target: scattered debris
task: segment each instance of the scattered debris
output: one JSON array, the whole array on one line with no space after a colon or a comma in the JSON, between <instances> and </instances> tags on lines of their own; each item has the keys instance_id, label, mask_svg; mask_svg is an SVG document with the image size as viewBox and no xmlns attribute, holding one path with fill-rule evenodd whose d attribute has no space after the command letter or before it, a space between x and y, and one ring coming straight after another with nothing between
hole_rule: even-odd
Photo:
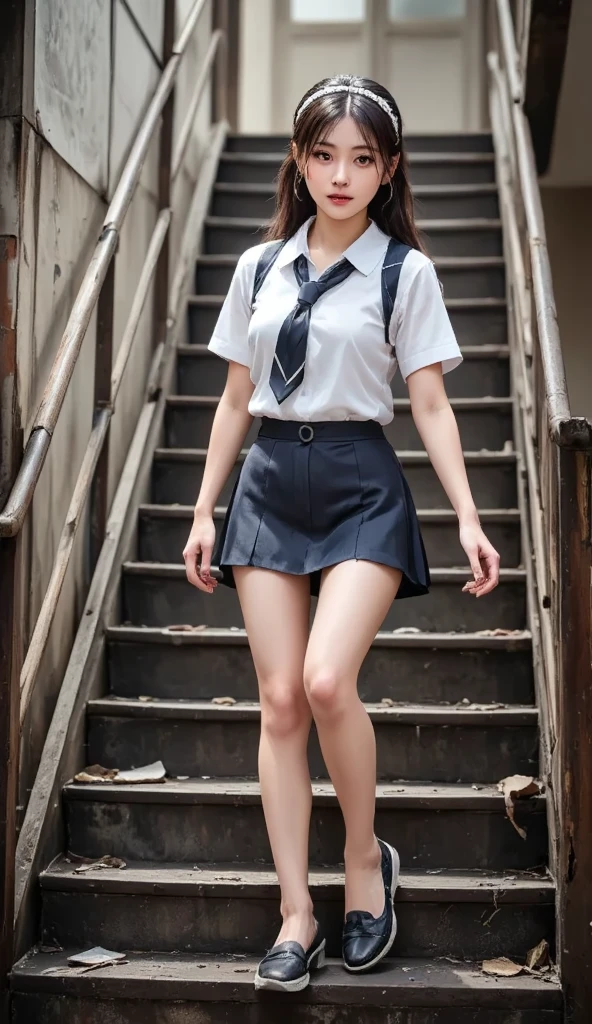
<instances>
[{"instance_id":1,"label":"scattered debris","mask_svg":"<svg viewBox=\"0 0 592 1024\"><path fill-rule=\"evenodd\" d=\"M512 629L499 627L492 629L484 629L475 631L475 634L481 636L518 636L523 635L526 631L522 629Z\"/></svg>"},{"instance_id":2,"label":"scattered debris","mask_svg":"<svg viewBox=\"0 0 592 1024\"><path fill-rule=\"evenodd\" d=\"M120 963L128 963L124 954L109 950L99 946L96 946L88 950L77 954L70 955L67 959L68 964L75 966L80 966L95 969L99 967L114 965Z\"/></svg>"},{"instance_id":3,"label":"scattered debris","mask_svg":"<svg viewBox=\"0 0 592 1024\"><path fill-rule=\"evenodd\" d=\"M142 783L165 782L166 770L161 760L148 765L128 770L121 770L117 768L108 769L96 764L88 767L74 776L74 781L81 783Z\"/></svg>"},{"instance_id":4,"label":"scattered debris","mask_svg":"<svg viewBox=\"0 0 592 1024\"><path fill-rule=\"evenodd\" d=\"M191 777L187 775L186 775L182 775L176 777L178 781L186 781Z\"/></svg>"},{"instance_id":5,"label":"scattered debris","mask_svg":"<svg viewBox=\"0 0 592 1024\"><path fill-rule=\"evenodd\" d=\"M42 944L38 946L39 953L47 953L62 952L64 948L59 945L55 944L52 945L48 944Z\"/></svg>"},{"instance_id":6,"label":"scattered debris","mask_svg":"<svg viewBox=\"0 0 592 1024\"><path fill-rule=\"evenodd\" d=\"M476 784L472 784L471 788L476 791L481 791L483 788L483 786L480 786Z\"/></svg>"},{"instance_id":7,"label":"scattered debris","mask_svg":"<svg viewBox=\"0 0 592 1024\"><path fill-rule=\"evenodd\" d=\"M396 702L392 699L388 697L384 697L380 699L380 704L387 706L394 706Z\"/></svg>"},{"instance_id":8,"label":"scattered debris","mask_svg":"<svg viewBox=\"0 0 592 1024\"><path fill-rule=\"evenodd\" d=\"M525 964L521 965L505 957L502 957L487 961L483 961L482 966L483 972L491 975L507 977L515 976L523 972L541 977L546 981L553 982L558 979L549 955L549 946L547 940L543 939L539 944L528 951Z\"/></svg>"},{"instance_id":9,"label":"scattered debris","mask_svg":"<svg viewBox=\"0 0 592 1024\"><path fill-rule=\"evenodd\" d=\"M191 632L202 631L208 628L206 624L193 625L187 624L174 624L163 627L163 631L182 632Z\"/></svg>"},{"instance_id":10,"label":"scattered debris","mask_svg":"<svg viewBox=\"0 0 592 1024\"><path fill-rule=\"evenodd\" d=\"M496 702L487 704L483 703L471 703L465 698L460 703L466 710L489 711L506 708L507 704Z\"/></svg>"},{"instance_id":11,"label":"scattered debris","mask_svg":"<svg viewBox=\"0 0 592 1024\"><path fill-rule=\"evenodd\" d=\"M74 781L82 783L107 782L112 781L119 769L107 769L100 765L94 764L86 768L74 776Z\"/></svg>"},{"instance_id":12,"label":"scattered debris","mask_svg":"<svg viewBox=\"0 0 592 1024\"><path fill-rule=\"evenodd\" d=\"M139 695L137 699L141 702L151 702L157 700L155 699L158 699L153 696L149 695Z\"/></svg>"},{"instance_id":13,"label":"scattered debris","mask_svg":"<svg viewBox=\"0 0 592 1024\"><path fill-rule=\"evenodd\" d=\"M414 633L414 634L423 632L417 627L408 626L406 627L399 627L391 631L393 634L397 634Z\"/></svg>"},{"instance_id":14,"label":"scattered debris","mask_svg":"<svg viewBox=\"0 0 592 1024\"><path fill-rule=\"evenodd\" d=\"M529 776L516 775L502 779L498 784L498 790L503 793L508 817L513 826L521 837L525 840L527 835L526 830L517 824L514 817L514 803L516 798L526 797L536 795L542 792L542 783Z\"/></svg>"},{"instance_id":15,"label":"scattered debris","mask_svg":"<svg viewBox=\"0 0 592 1024\"><path fill-rule=\"evenodd\" d=\"M470 698L464 697L459 703L464 705L468 705L471 703L469 699Z\"/></svg>"},{"instance_id":16,"label":"scattered debris","mask_svg":"<svg viewBox=\"0 0 592 1024\"><path fill-rule=\"evenodd\" d=\"M126 863L123 859L108 855L104 855L99 858L91 858L82 856L68 851L66 858L67 863L76 863L77 867L74 868L74 872L78 874L93 869L100 869L104 868L115 869L126 869Z\"/></svg>"},{"instance_id":17,"label":"scattered debris","mask_svg":"<svg viewBox=\"0 0 592 1024\"><path fill-rule=\"evenodd\" d=\"M237 703L236 699L230 696L219 696L211 699L211 703L219 705L233 705Z\"/></svg>"},{"instance_id":18,"label":"scattered debris","mask_svg":"<svg viewBox=\"0 0 592 1024\"><path fill-rule=\"evenodd\" d=\"M121 783L141 783L164 782L166 774L166 769L160 760L149 765L143 766L128 770L119 771L112 781L116 784Z\"/></svg>"},{"instance_id":19,"label":"scattered debris","mask_svg":"<svg viewBox=\"0 0 592 1024\"><path fill-rule=\"evenodd\" d=\"M443 868L440 868L436 869L427 869L426 872L427 874L434 875L440 874L444 869Z\"/></svg>"},{"instance_id":20,"label":"scattered debris","mask_svg":"<svg viewBox=\"0 0 592 1024\"><path fill-rule=\"evenodd\" d=\"M500 957L490 960L483 961L482 966L482 970L485 974L503 977L511 977L519 975L524 969L522 966L505 957Z\"/></svg>"}]
</instances>

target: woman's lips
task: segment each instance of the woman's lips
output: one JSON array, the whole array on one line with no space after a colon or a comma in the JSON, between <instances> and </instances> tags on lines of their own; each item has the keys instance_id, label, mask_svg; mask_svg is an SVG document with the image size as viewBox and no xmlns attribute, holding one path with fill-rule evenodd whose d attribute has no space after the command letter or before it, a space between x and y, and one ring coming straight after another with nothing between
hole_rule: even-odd
<instances>
[{"instance_id":1,"label":"woman's lips","mask_svg":"<svg viewBox=\"0 0 592 1024\"><path fill-rule=\"evenodd\" d=\"M352 197L347 196L343 196L335 194L336 195L329 195L328 198L333 202L338 205L344 205L351 200Z\"/></svg>"}]
</instances>

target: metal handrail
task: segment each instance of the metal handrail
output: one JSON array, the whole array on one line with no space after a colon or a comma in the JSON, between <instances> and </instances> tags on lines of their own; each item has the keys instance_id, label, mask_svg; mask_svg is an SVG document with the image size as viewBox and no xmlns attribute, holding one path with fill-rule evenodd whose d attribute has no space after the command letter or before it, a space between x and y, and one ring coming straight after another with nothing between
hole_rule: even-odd
<instances>
[{"instance_id":1,"label":"metal handrail","mask_svg":"<svg viewBox=\"0 0 592 1024\"><path fill-rule=\"evenodd\" d=\"M0 518L0 537L14 537L20 532L46 458L68 387L75 369L85 335L109 267L117 248L121 228L137 186L149 148L175 81L179 67L192 33L205 6L207 0L196 0L174 45L138 131L103 222L102 230L79 290L64 332L25 448L22 463ZM207 79L202 77L202 91Z\"/></svg>"},{"instance_id":2,"label":"metal handrail","mask_svg":"<svg viewBox=\"0 0 592 1024\"><path fill-rule=\"evenodd\" d=\"M538 339L543 367L547 406L547 413L550 435L556 444L589 449L592 441L587 420L571 416L566 378L556 312L551 269L535 161L528 122L522 106L524 91L515 39L509 0L497 0L498 21L502 54L511 100L511 113L517 170L525 215L532 276L532 291L538 327Z\"/></svg>"}]
</instances>

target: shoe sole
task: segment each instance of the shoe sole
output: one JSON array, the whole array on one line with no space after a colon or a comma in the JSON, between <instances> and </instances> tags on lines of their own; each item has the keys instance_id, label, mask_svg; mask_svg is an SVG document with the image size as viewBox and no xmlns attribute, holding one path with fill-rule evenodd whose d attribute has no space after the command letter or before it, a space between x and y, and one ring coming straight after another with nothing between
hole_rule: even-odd
<instances>
[{"instance_id":1,"label":"shoe sole","mask_svg":"<svg viewBox=\"0 0 592 1024\"><path fill-rule=\"evenodd\" d=\"M394 897L398 882L400 867L400 859L397 851L382 839L382 841L389 850L391 855L391 861L392 869L391 873L390 894L391 907L393 908L392 915L392 923L390 935L385 945L380 952L370 961L362 965L356 966L350 966L344 961L345 968L350 972L355 973L359 973L370 970L384 958L390 950L395 940L397 929L397 922L394 910Z\"/></svg>"},{"instance_id":2,"label":"shoe sole","mask_svg":"<svg viewBox=\"0 0 592 1024\"><path fill-rule=\"evenodd\" d=\"M325 962L325 951L326 941L324 938L321 943L308 959L307 966L307 973L301 977L290 981L283 982L277 979L266 978L261 976L258 968L254 980L254 988L260 990L268 990L290 992L298 992L307 987L310 981L310 973L311 969L317 969L322 967Z\"/></svg>"}]
</instances>

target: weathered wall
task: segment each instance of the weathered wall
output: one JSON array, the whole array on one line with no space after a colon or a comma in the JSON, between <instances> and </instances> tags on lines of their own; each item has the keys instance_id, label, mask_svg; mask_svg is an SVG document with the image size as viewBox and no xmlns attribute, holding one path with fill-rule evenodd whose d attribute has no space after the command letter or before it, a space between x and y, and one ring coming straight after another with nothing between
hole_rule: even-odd
<instances>
[{"instance_id":1,"label":"weathered wall","mask_svg":"<svg viewBox=\"0 0 592 1024\"><path fill-rule=\"evenodd\" d=\"M23 61L23 76L28 76L20 107L0 106L1 179L0 188L0 235L16 237L18 247L16 405L26 441L71 308L134 136L158 80L162 62L162 28L164 0L95 0L89 4L73 0L22 0L30 6L32 33L24 45L29 57ZM26 592L23 613L25 646L30 639L50 575L60 535L92 425L96 323L93 315L24 530ZM25 805L88 586L86 522L80 529L37 686L23 734L21 804ZM116 263L114 359L119 345L158 210L158 135L153 143L122 232ZM143 398L151 358L152 296L148 297L111 425L109 495L113 499ZM205 132L210 120L210 91L206 88L189 151L189 171L180 175L173 193L174 219L182 224L197 173ZM210 35L211 6L207 4L196 39L186 57L179 86L175 128L179 131ZM177 24L182 26L192 0L177 0ZM173 268L179 229L174 223L172 260Z\"/></svg>"},{"instance_id":2,"label":"weathered wall","mask_svg":"<svg viewBox=\"0 0 592 1024\"><path fill-rule=\"evenodd\" d=\"M542 188L542 196L561 339L572 415L584 416L592 420L592 202L592 188Z\"/></svg>"}]
</instances>

